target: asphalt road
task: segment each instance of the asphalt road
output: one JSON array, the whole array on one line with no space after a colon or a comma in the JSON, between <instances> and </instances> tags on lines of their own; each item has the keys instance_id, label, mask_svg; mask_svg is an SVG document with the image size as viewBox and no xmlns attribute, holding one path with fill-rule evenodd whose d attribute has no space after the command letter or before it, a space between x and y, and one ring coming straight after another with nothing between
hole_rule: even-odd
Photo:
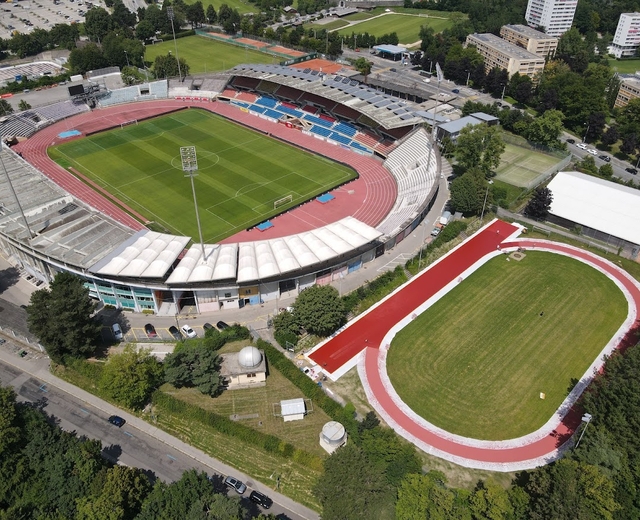
<instances>
[{"instance_id":1,"label":"asphalt road","mask_svg":"<svg viewBox=\"0 0 640 520\"><path fill-rule=\"evenodd\" d=\"M20 400L39 404L46 413L62 428L93 439L101 440L103 445L103 455L111 461L145 470L151 479L158 478L168 482L178 480L184 471L192 468L214 474L209 467L128 424L120 428L110 424L106 414L70 394L44 384L16 367L0 362L0 384L14 386ZM269 511L280 519L303 520L301 516L275 503ZM248 500L249 490L242 497L244 506L255 516L260 512L255 504Z\"/></svg>"}]
</instances>

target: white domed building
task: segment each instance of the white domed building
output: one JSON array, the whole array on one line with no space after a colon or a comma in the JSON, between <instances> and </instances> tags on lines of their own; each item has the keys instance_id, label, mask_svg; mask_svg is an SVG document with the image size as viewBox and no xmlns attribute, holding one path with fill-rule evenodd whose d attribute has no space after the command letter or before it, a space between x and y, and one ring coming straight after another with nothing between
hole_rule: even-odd
<instances>
[{"instance_id":1,"label":"white domed building","mask_svg":"<svg viewBox=\"0 0 640 520\"><path fill-rule=\"evenodd\" d=\"M334 421L330 421L324 425L319 437L321 447L330 454L332 453L340 447L346 444L347 440L347 434L345 428L341 423Z\"/></svg>"},{"instance_id":2,"label":"white domed building","mask_svg":"<svg viewBox=\"0 0 640 520\"><path fill-rule=\"evenodd\" d=\"M228 389L240 389L266 385L266 363L264 352L253 346L248 346L236 353L227 353L221 356L222 360L220 374L224 380Z\"/></svg>"}]
</instances>

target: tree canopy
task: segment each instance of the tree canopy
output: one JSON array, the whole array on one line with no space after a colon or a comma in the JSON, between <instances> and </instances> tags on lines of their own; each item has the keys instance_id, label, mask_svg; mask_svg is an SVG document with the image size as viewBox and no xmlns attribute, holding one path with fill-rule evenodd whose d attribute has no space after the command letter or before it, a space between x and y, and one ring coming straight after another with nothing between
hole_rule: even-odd
<instances>
[{"instance_id":1,"label":"tree canopy","mask_svg":"<svg viewBox=\"0 0 640 520\"><path fill-rule=\"evenodd\" d=\"M337 290L331 286L323 286L315 285L301 292L293 305L295 318L300 325L306 329L309 333L321 336L328 336L334 332L346 322L346 315L343 304Z\"/></svg>"},{"instance_id":2,"label":"tree canopy","mask_svg":"<svg viewBox=\"0 0 640 520\"><path fill-rule=\"evenodd\" d=\"M500 158L505 149L505 145L500 134L501 130L496 126L490 126L483 123L475 126L468 125L461 130L456 143L455 156L459 164L466 170L474 169L479 171L487 178L491 176L493 171L500 165Z\"/></svg>"},{"instance_id":3,"label":"tree canopy","mask_svg":"<svg viewBox=\"0 0 640 520\"><path fill-rule=\"evenodd\" d=\"M65 357L86 357L93 353L98 341L101 325L94 319L95 303L89 298L89 291L84 285L80 278L67 272L59 272L48 288L38 290L33 293L27 311L27 320L30 332L37 336L51 358L57 362L62 362Z\"/></svg>"},{"instance_id":4,"label":"tree canopy","mask_svg":"<svg viewBox=\"0 0 640 520\"><path fill-rule=\"evenodd\" d=\"M219 392L221 382L220 373L220 359L215 350L206 346L202 343L193 344L188 342L177 352L167 355L164 361L165 371L165 381L177 387L195 387L203 393L214 397Z\"/></svg>"},{"instance_id":5,"label":"tree canopy","mask_svg":"<svg viewBox=\"0 0 640 520\"><path fill-rule=\"evenodd\" d=\"M537 219L544 219L547 215L553 201L553 196L551 190L546 187L539 187L534 191L533 195L527 204L524 210L525 215Z\"/></svg>"}]
</instances>

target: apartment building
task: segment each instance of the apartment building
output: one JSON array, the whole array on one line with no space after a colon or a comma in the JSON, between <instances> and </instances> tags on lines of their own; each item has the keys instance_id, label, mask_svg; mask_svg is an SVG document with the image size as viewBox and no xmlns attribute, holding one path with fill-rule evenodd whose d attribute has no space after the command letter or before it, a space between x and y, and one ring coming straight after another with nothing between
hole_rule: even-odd
<instances>
[{"instance_id":1,"label":"apartment building","mask_svg":"<svg viewBox=\"0 0 640 520\"><path fill-rule=\"evenodd\" d=\"M467 36L466 45L471 45L475 46L480 54L484 58L485 68L487 72L496 67L507 70L509 77L517 72L522 75L526 75L535 80L537 74L543 71L546 59L490 33L475 33Z\"/></svg>"},{"instance_id":2,"label":"apartment building","mask_svg":"<svg viewBox=\"0 0 640 520\"><path fill-rule=\"evenodd\" d=\"M618 58L625 57L634 56L640 44L640 13L622 13L620 17L618 25L612 42L608 50Z\"/></svg>"},{"instance_id":3,"label":"apartment building","mask_svg":"<svg viewBox=\"0 0 640 520\"><path fill-rule=\"evenodd\" d=\"M625 106L633 99L640 98L640 74L636 73L637 74L619 74L618 76L621 82L618 94L614 106L619 108Z\"/></svg>"},{"instance_id":4,"label":"apartment building","mask_svg":"<svg viewBox=\"0 0 640 520\"><path fill-rule=\"evenodd\" d=\"M535 28L544 28L544 32L550 36L559 37L570 29L572 25L578 0L529 0L525 14L525 18L528 24Z\"/></svg>"},{"instance_id":5,"label":"apartment building","mask_svg":"<svg viewBox=\"0 0 640 520\"><path fill-rule=\"evenodd\" d=\"M558 42L558 38L551 36L527 26L523 25L506 25L501 28L500 35L504 40L521 47L536 55L544 57L553 56L557 48Z\"/></svg>"}]
</instances>

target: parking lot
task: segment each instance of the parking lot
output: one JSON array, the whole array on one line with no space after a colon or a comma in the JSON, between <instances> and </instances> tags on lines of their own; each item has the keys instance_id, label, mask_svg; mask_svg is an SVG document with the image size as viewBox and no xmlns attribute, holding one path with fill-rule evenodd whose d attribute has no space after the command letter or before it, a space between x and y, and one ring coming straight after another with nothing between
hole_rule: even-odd
<instances>
[{"instance_id":1,"label":"parking lot","mask_svg":"<svg viewBox=\"0 0 640 520\"><path fill-rule=\"evenodd\" d=\"M22 0L20 1L2 3L0 13L0 37L5 39L10 38L15 31L22 33L30 33L33 29L38 28L49 30L56 24L68 24L84 22L86 11L92 7L105 7L103 0Z\"/></svg>"}]
</instances>

